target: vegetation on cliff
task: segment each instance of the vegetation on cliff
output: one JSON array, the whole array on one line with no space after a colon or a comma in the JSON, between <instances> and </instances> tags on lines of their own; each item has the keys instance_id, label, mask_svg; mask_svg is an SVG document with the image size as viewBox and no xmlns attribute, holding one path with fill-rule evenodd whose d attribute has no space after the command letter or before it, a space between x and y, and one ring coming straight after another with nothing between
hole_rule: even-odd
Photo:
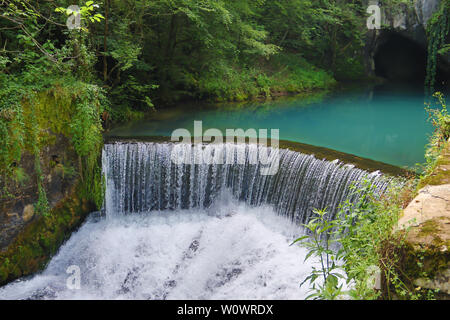
<instances>
[{"instance_id":1,"label":"vegetation on cliff","mask_svg":"<svg viewBox=\"0 0 450 320\"><path fill-rule=\"evenodd\" d=\"M35 159L36 180L39 196L36 206L37 211L43 214L48 210L41 168L41 152L44 147L54 142L54 135L63 135L71 141L71 146L79 157L78 166L81 181L85 181L85 195L93 200L101 194L101 190L93 190L94 175L99 175L98 159L102 144L102 129L100 116L107 105L104 89L93 82L92 70L93 54L89 52L90 44L85 33L74 34L69 32L66 41L62 47L57 49L50 39L41 45L37 42L35 34L47 24L40 21L41 15L31 6L19 6L19 3L9 3L2 16L13 25L6 28L6 42L12 31L17 34L11 45L16 49L13 54L4 48L1 57L3 71L0 75L0 130L1 134L0 145L0 160L1 198L4 199L12 196L10 188L15 187L8 183L10 179L19 181L24 179L20 165L21 158L26 153L33 155Z\"/></svg>"},{"instance_id":2,"label":"vegetation on cliff","mask_svg":"<svg viewBox=\"0 0 450 320\"><path fill-rule=\"evenodd\" d=\"M446 42L450 33L450 0L442 0L438 11L434 13L427 26L428 47L427 76L425 80L425 84L430 93L434 93L434 87L437 68L437 60L439 59L439 55L446 55L450 50L450 44Z\"/></svg>"},{"instance_id":3,"label":"vegetation on cliff","mask_svg":"<svg viewBox=\"0 0 450 320\"><path fill-rule=\"evenodd\" d=\"M9 91L0 93L0 99L4 102L0 122L2 137L0 144L1 200L8 207L8 202L20 201L25 195L34 198L33 193L38 193L33 212L34 218L8 247L6 251L0 253L0 283L37 271L45 265L49 257L54 254L62 242L83 219L86 214L101 207L103 199L103 191L100 165L99 161L103 143L100 116L106 104L104 93L100 87L69 77L50 79L45 83L39 79L24 83L22 79L15 79L11 76L3 75L9 82ZM54 209L49 203L48 196L52 191L50 182L59 176L69 178L74 183L69 196L64 196ZM61 140L60 135L69 142L58 146L64 148L57 154L67 154L63 161L48 160L50 156L46 150ZM27 161L31 156L34 160L30 169ZM30 195L24 194L23 189L32 190Z\"/></svg>"},{"instance_id":4,"label":"vegetation on cliff","mask_svg":"<svg viewBox=\"0 0 450 320\"><path fill-rule=\"evenodd\" d=\"M44 71L39 81L46 81L45 75L72 73L76 79L103 87L111 103L108 121L122 121L138 117L141 113L184 99L238 100L307 91L332 85L336 79L360 79L364 73L362 60L365 25L365 9L357 2L329 1L212 1L157 1L141 0L128 2L108 0L101 4L93 1L79 2L81 9L80 29L68 30L65 22L77 19L72 11L64 9L74 2L66 0L34 3L27 1L7 0L1 8L0 26L1 30L0 70L9 75L21 75L24 69Z\"/></svg>"},{"instance_id":5,"label":"vegetation on cliff","mask_svg":"<svg viewBox=\"0 0 450 320\"><path fill-rule=\"evenodd\" d=\"M79 224L86 213L102 206L103 190L99 161L103 143L101 115L109 106L104 89L96 82L92 72L95 56L92 51L87 29L75 32L63 31L64 42L58 48L53 37L45 38L45 32L54 34L59 25L50 18L42 15L31 3L19 1L8 1L2 4L0 22L2 46L0 53L0 184L0 203L3 216L15 216L27 226L0 255L0 283L36 271L45 264L49 256L55 252L64 239L75 226ZM58 195L51 194L62 191L50 188L58 181L72 184L71 190ZM15 213L25 205L28 215ZM84 19L94 15L93 8L84 14ZM11 226L5 225L2 231ZM64 159L58 159L64 153Z\"/></svg>"}]
</instances>

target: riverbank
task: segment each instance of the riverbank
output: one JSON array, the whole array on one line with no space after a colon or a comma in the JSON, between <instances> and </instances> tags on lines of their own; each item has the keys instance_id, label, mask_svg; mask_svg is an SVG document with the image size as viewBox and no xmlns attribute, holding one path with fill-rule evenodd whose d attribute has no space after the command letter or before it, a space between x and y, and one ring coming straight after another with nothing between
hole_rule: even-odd
<instances>
[{"instance_id":1,"label":"riverbank","mask_svg":"<svg viewBox=\"0 0 450 320\"><path fill-rule=\"evenodd\" d=\"M405 254L404 268L408 276L416 287L434 291L439 298L450 299L450 181L450 141L445 144L436 162L435 168L419 182L417 195L405 209L398 222L397 230L407 230L405 242Z\"/></svg>"},{"instance_id":2,"label":"riverbank","mask_svg":"<svg viewBox=\"0 0 450 320\"><path fill-rule=\"evenodd\" d=\"M238 103L262 101L269 101L274 99L298 95L307 95L336 88L340 84L329 71L318 67L309 62L299 53L280 53L267 60L262 60L251 67L227 65L220 65L210 71L201 73L197 75L184 84L187 88L180 90L174 90L167 94L171 98L155 99L152 103L152 108L136 108L127 104L117 104L109 110L110 116L109 121L113 124L120 124L145 118L155 112L162 111L180 104L187 105L194 103L222 103L231 102ZM367 81L379 82L377 78L371 78ZM115 102L113 95L111 102Z\"/></svg>"}]
</instances>

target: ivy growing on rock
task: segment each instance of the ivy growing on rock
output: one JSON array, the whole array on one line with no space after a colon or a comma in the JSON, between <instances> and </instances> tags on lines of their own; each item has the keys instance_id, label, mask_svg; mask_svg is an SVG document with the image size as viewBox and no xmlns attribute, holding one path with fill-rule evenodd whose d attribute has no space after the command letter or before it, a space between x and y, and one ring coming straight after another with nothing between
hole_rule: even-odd
<instances>
[{"instance_id":1,"label":"ivy growing on rock","mask_svg":"<svg viewBox=\"0 0 450 320\"><path fill-rule=\"evenodd\" d=\"M100 116L108 102L102 89L95 85L89 84L67 77L64 81L56 80L47 87L17 85L18 90L14 92L10 90L0 91L0 98L4 101L13 100L21 103L2 104L0 123L0 129L2 136L0 148L0 164L3 189L2 198L8 197L8 181L13 179L14 169L19 164L24 153L32 154L35 158L34 166L39 197L36 207L38 212L47 212L48 208L43 181L41 166L41 160L42 148L51 143L53 134L60 134L70 139L72 146L79 158L78 169L80 178L83 182L86 190L85 195L90 199L96 193L93 189L92 179L100 173L99 162L102 145L102 127ZM97 203L102 202L97 199Z\"/></svg>"},{"instance_id":2,"label":"ivy growing on rock","mask_svg":"<svg viewBox=\"0 0 450 320\"><path fill-rule=\"evenodd\" d=\"M434 91L434 86L436 79L437 64L438 56L450 51L450 45L446 43L446 39L450 31L450 0L442 0L439 9L432 17L429 21L427 26L428 48L427 73L425 84L427 93L431 95Z\"/></svg>"}]
</instances>

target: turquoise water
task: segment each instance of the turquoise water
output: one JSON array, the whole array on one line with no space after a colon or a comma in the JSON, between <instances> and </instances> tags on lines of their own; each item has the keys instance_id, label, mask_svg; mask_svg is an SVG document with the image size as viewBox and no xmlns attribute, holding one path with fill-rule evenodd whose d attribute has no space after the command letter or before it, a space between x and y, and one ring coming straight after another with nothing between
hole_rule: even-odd
<instances>
[{"instance_id":1,"label":"turquoise water","mask_svg":"<svg viewBox=\"0 0 450 320\"><path fill-rule=\"evenodd\" d=\"M305 97L297 97L272 101L246 104L196 105L185 105L170 109L159 111L154 117L116 128L108 133L112 136L171 136L173 129L186 128L193 134L193 122L200 119L203 123L203 130L210 128L219 128L225 135L225 129L241 128L245 130L250 128L259 129L279 129L280 139L320 146L399 166L413 166L417 163L423 163L425 147L429 137L433 130L431 123L427 121L427 114L424 107L424 97L421 88L411 89L380 87L346 89L335 92Z\"/></svg>"}]
</instances>

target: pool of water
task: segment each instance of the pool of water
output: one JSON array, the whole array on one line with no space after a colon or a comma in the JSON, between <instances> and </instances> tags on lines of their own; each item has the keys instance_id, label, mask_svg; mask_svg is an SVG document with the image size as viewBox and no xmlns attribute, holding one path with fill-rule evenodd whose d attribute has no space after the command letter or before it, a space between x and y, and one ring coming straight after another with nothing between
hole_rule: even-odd
<instances>
[{"instance_id":1,"label":"pool of water","mask_svg":"<svg viewBox=\"0 0 450 320\"><path fill-rule=\"evenodd\" d=\"M411 167L418 163L423 163L425 147L433 129L425 110L423 88L400 88L387 85L381 86L348 88L337 91L306 96L298 96L266 102L239 104L234 103L211 105L202 104L192 105L181 105L177 107L159 111L151 118L114 128L107 135L121 137L170 136L176 128L186 128L193 134L194 120L202 120L203 130L211 128L220 129L225 135L225 129L279 129L280 139L320 146L402 167L406 166Z\"/></svg>"}]
</instances>

